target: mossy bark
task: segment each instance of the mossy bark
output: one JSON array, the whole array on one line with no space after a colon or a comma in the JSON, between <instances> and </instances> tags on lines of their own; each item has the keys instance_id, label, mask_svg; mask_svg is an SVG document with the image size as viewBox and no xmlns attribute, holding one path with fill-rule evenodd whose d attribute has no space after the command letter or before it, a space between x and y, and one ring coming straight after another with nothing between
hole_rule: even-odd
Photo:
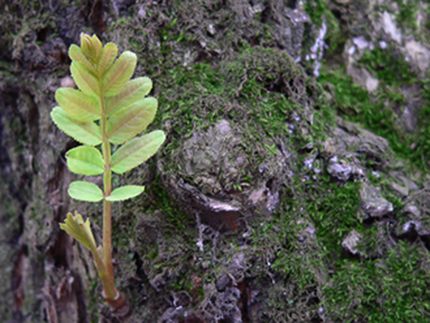
<instances>
[{"instance_id":1,"label":"mossy bark","mask_svg":"<svg viewBox=\"0 0 430 323\"><path fill-rule=\"evenodd\" d=\"M153 128L166 130L168 141L159 156L123 177L113 176L113 186L121 183L146 185L146 197L113 205L113 237L115 272L119 288L127 296L135 312L129 322L197 322L223 320L234 322L297 321L331 322L394 315L410 315L409 321L426 317L428 257L424 252L430 241L425 219L429 212L425 190L404 200L393 195L385 182L405 177L401 166L395 166L398 176L393 178L390 168L394 157L387 142L401 155L411 152L422 168L427 166L428 126L424 118L417 123L424 126L419 138L397 133L396 115L405 101L416 110L425 103L394 95L406 90L415 74L407 73L394 82L395 75L409 68L406 62L396 67L398 45L393 42L392 72L385 74L383 50L366 53L357 64L368 68L380 82L380 92L371 94L351 81L341 67L346 51L359 30L358 22L378 15L353 16L367 9L353 1L303 0L307 14L299 7L300 1L202 1L72 1L68 3L15 1L1 5L0 30L0 99L0 244L0 311L5 322L118 322L101 297L102 288L90 254L58 228L68 212L76 210L92 219L96 239L100 239L102 205L77 204L68 198L67 189L72 177L65 164L64 153L77 144L54 126L48 114L55 105L54 92L69 75L68 46L79 41L80 32L97 33L103 42L111 41L139 55L136 76L148 75L154 82L153 94L161 104ZM197 197L234 201L234 207L247 198L243 192L257 184L251 196L280 197L277 214L256 208L257 223L244 223L240 231L218 231L188 203L174 186L189 187L188 197ZM381 195L393 204L393 211L383 218L362 221L366 216L360 208L360 187L364 179L383 188ZM315 42L323 22L328 26L329 59L317 83L313 58L320 59ZM227 140L220 151L228 156L222 161L216 160L217 142L209 137L215 126L227 123L242 140ZM205 170L206 163L180 160L188 153L181 148L196 142L189 151L205 156L219 168L214 172ZM398 226L394 235L391 228L410 216L401 204L415 200L407 210L417 209L411 231ZM355 230L363 245L350 247L356 254L342 250L342 240ZM363 124L389 141L335 117L337 113ZM415 304L412 310L391 296L401 294ZM429 97L426 83L413 79L423 97ZM239 167L225 170L229 155ZM374 290L365 287L376 281L381 282ZM404 6L397 1L400 14L406 13ZM404 284L421 288L400 289ZM101 187L103 179L92 179ZM417 189L404 181L411 191ZM416 223L423 226L415 233Z\"/></svg>"}]
</instances>

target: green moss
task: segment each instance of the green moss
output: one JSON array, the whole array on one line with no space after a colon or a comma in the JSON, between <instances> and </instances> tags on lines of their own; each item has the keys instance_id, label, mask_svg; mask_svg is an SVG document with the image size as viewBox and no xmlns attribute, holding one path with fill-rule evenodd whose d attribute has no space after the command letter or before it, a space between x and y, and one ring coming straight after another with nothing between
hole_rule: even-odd
<instances>
[{"instance_id":1,"label":"green moss","mask_svg":"<svg viewBox=\"0 0 430 323\"><path fill-rule=\"evenodd\" d=\"M332 277L332 282L324 290L326 297L326 306L331 310L329 315L333 321L340 320L344 322L364 321L369 322L425 322L425 318L423 310L427 310L430 297L427 291L429 287L428 278L428 263L421 247L405 242L400 242L397 247L389 251L387 257L383 260L350 260L346 259L338 263L338 270Z\"/></svg>"},{"instance_id":2,"label":"green moss","mask_svg":"<svg viewBox=\"0 0 430 323\"><path fill-rule=\"evenodd\" d=\"M420 123L423 127L417 129L421 129L412 134L406 133L402 126L397 112L406 101L399 86L402 81L402 74L399 73L400 79L391 78L396 74L396 68L400 71L403 67L395 67L393 71L380 71L382 77L386 79L387 85L381 84L374 96L370 96L368 92L359 85L353 82L350 76L348 76L343 68L335 69L329 71L323 68L319 82L323 88L328 89L333 96L331 100L331 105L337 112L348 120L360 123L376 134L383 137L389 141L391 149L400 157L406 160L410 160L413 166L419 169L425 169L428 165L427 160L429 155L428 144L429 144L428 135L427 119L420 118ZM410 83L408 82L416 83L415 79L407 79L405 75L403 82ZM428 110L424 107L420 113L424 116L428 114Z\"/></svg>"},{"instance_id":3,"label":"green moss","mask_svg":"<svg viewBox=\"0 0 430 323\"><path fill-rule=\"evenodd\" d=\"M166 188L162 184L158 177L153 183L151 189L151 199L155 204L149 205L149 211L154 210L161 209L166 217L167 224L170 226L173 232L169 234L182 234L191 224L190 222L193 220L190 215L183 211L172 199L169 195Z\"/></svg>"},{"instance_id":4,"label":"green moss","mask_svg":"<svg viewBox=\"0 0 430 323\"><path fill-rule=\"evenodd\" d=\"M414 31L418 29L417 19L417 15L420 7L420 0L395 0L399 8L399 10L396 15L396 19L399 24Z\"/></svg>"},{"instance_id":5,"label":"green moss","mask_svg":"<svg viewBox=\"0 0 430 323\"><path fill-rule=\"evenodd\" d=\"M419 162L427 167L430 167L430 81L424 79L423 84L423 89L422 93L423 97L423 103L418 113L418 125L416 133L413 141L411 145L415 148L413 150L420 153L414 158Z\"/></svg>"},{"instance_id":6,"label":"green moss","mask_svg":"<svg viewBox=\"0 0 430 323\"><path fill-rule=\"evenodd\" d=\"M409 64L405 60L403 56L400 52L396 52L394 48L380 49L382 48L377 48L371 51L367 50L358 62L358 66L365 66L378 80L382 81L387 85L391 87L397 87L417 83L416 74L412 72Z\"/></svg>"},{"instance_id":7,"label":"green moss","mask_svg":"<svg viewBox=\"0 0 430 323\"><path fill-rule=\"evenodd\" d=\"M339 253L341 250L341 243L344 237L353 229L361 232L362 226L358 219L357 213L360 203L360 196L359 192L361 188L361 182L348 182L344 185L329 182L331 181L330 176L324 176L321 183L313 184L308 193L307 210L314 222L317 229L317 234L319 238L329 250L329 253L335 252ZM322 185L326 193L322 195L320 191Z\"/></svg>"},{"instance_id":8,"label":"green moss","mask_svg":"<svg viewBox=\"0 0 430 323\"><path fill-rule=\"evenodd\" d=\"M302 102L305 103L306 78L302 71L293 65L292 58L280 51L256 46L245 50L231 59L218 66L205 63L197 63L191 68L179 66L168 70L169 86L159 97L161 119L157 122L170 124L173 137L168 150L174 149L187 138L197 131L203 131L221 119L232 120L245 120L242 124L245 128L246 139L250 141L245 148L254 159L252 164L258 164L264 158L267 151L271 147L276 150L275 146L270 138L281 136L290 137L288 122L293 112L299 115L303 114ZM178 168L176 160L170 167ZM265 138L265 143L254 139ZM264 148L264 157L261 153Z\"/></svg>"},{"instance_id":9,"label":"green moss","mask_svg":"<svg viewBox=\"0 0 430 323\"><path fill-rule=\"evenodd\" d=\"M320 27L324 21L325 19L325 15L330 14L331 14L330 10L328 8L328 4L326 0L315 0L311 1L306 1L305 6L305 10L309 15L311 19L311 20L316 26Z\"/></svg>"}]
</instances>

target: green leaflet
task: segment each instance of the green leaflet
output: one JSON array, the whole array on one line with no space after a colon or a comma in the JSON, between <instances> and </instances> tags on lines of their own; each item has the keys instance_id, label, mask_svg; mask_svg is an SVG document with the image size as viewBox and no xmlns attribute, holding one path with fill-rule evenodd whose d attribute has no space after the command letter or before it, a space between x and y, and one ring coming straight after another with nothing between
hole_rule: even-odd
<instances>
[{"instance_id":1,"label":"green leaflet","mask_svg":"<svg viewBox=\"0 0 430 323\"><path fill-rule=\"evenodd\" d=\"M57 106L53 109L51 113L51 117L57 127L77 141L84 144L92 146L100 144L102 141L102 137L100 127L93 122L84 122L78 121L69 116L62 108Z\"/></svg>"},{"instance_id":2,"label":"green leaflet","mask_svg":"<svg viewBox=\"0 0 430 323\"><path fill-rule=\"evenodd\" d=\"M79 146L79 147L71 149L66 153L67 164L70 171L77 174L81 174L89 176L102 174L104 170L104 161L102 156L100 152L96 148L88 146Z\"/></svg>"},{"instance_id":3,"label":"green leaflet","mask_svg":"<svg viewBox=\"0 0 430 323\"><path fill-rule=\"evenodd\" d=\"M106 103L107 108L107 112L109 116L117 111L121 109L126 108L145 97L152 89L152 81L147 77L140 77L135 79L128 81L124 87L119 93L114 96L107 98Z\"/></svg>"},{"instance_id":4,"label":"green leaflet","mask_svg":"<svg viewBox=\"0 0 430 323\"><path fill-rule=\"evenodd\" d=\"M81 47L82 51L87 58L95 64L98 60L102 50L102 44L96 35L90 36L83 33L81 33L80 36L81 43Z\"/></svg>"},{"instance_id":5,"label":"green leaflet","mask_svg":"<svg viewBox=\"0 0 430 323\"><path fill-rule=\"evenodd\" d=\"M140 137L135 138L121 146L114 154L111 161L112 165L112 171L119 174L122 174L144 162L155 154L163 143L165 139L164 133L160 130L156 130Z\"/></svg>"},{"instance_id":6,"label":"green leaflet","mask_svg":"<svg viewBox=\"0 0 430 323\"><path fill-rule=\"evenodd\" d=\"M71 73L74 80L79 89L86 94L98 98L100 93L100 86L99 82L93 74L83 65L76 61L73 61L71 65Z\"/></svg>"},{"instance_id":7,"label":"green leaflet","mask_svg":"<svg viewBox=\"0 0 430 323\"><path fill-rule=\"evenodd\" d=\"M111 195L106 197L106 200L113 202L114 201L120 201L132 198L137 196L143 192L144 190L144 186L132 185L128 185L115 189L111 194Z\"/></svg>"},{"instance_id":8,"label":"green leaflet","mask_svg":"<svg viewBox=\"0 0 430 323\"><path fill-rule=\"evenodd\" d=\"M125 109L118 110L115 114L111 115L107 123L106 131L110 142L114 144L121 144L137 135L137 134L142 132L153 120L155 116L157 108L157 100L154 98L145 98L145 99L135 102L135 104Z\"/></svg>"},{"instance_id":9,"label":"green leaflet","mask_svg":"<svg viewBox=\"0 0 430 323\"><path fill-rule=\"evenodd\" d=\"M95 72L94 67L94 65L86 58L81 49L81 48L74 44L69 48L69 56L71 60L79 63L86 67L89 71Z\"/></svg>"},{"instance_id":10,"label":"green leaflet","mask_svg":"<svg viewBox=\"0 0 430 323\"><path fill-rule=\"evenodd\" d=\"M103 76L101 84L102 93L107 97L112 96L118 93L125 85L129 80L133 74L137 63L137 58L135 54L131 52L125 51L106 72Z\"/></svg>"},{"instance_id":11,"label":"green leaflet","mask_svg":"<svg viewBox=\"0 0 430 323\"><path fill-rule=\"evenodd\" d=\"M73 118L80 121L92 121L100 119L101 114L101 110L100 103L97 99L86 94L82 92L72 88L60 88L56 91L55 96L56 100L64 111Z\"/></svg>"},{"instance_id":12,"label":"green leaflet","mask_svg":"<svg viewBox=\"0 0 430 323\"><path fill-rule=\"evenodd\" d=\"M118 50L116 45L112 43L107 43L103 48L101 54L97 67L97 72L99 76L102 76L104 72L111 67L115 59L116 59Z\"/></svg>"},{"instance_id":13,"label":"green leaflet","mask_svg":"<svg viewBox=\"0 0 430 323\"><path fill-rule=\"evenodd\" d=\"M74 199L83 201L92 202L98 202L102 200L104 196L102 190L95 184L90 182L82 181L75 181L70 184L68 191L69 195Z\"/></svg>"}]
</instances>

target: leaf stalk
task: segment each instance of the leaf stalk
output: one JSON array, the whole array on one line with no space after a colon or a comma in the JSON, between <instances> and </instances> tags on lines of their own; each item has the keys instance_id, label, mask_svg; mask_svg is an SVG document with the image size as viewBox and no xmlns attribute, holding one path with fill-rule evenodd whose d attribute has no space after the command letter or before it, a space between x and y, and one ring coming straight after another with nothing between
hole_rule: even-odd
<instances>
[{"instance_id":1,"label":"leaf stalk","mask_svg":"<svg viewBox=\"0 0 430 323\"><path fill-rule=\"evenodd\" d=\"M99 97L101 104L102 115L100 123L103 138L102 147L104 162L103 184L104 186L103 213L103 239L104 259L104 263L108 274L114 282L112 259L112 210L111 202L106 200L106 197L110 196L112 191L112 185L111 154L111 147L107 133L106 127L107 123L107 114L105 102L103 95Z\"/></svg>"}]
</instances>

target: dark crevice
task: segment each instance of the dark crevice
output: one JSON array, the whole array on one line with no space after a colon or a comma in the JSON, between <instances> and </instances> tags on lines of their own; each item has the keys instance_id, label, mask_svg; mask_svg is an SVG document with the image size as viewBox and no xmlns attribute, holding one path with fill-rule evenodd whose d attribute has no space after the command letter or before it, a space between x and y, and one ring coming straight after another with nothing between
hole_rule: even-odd
<instances>
[{"instance_id":1,"label":"dark crevice","mask_svg":"<svg viewBox=\"0 0 430 323\"><path fill-rule=\"evenodd\" d=\"M69 141L64 150L62 151L57 159L55 166L56 171L54 176L48 183L48 194L50 197L50 202L54 215L56 229L54 228L52 232L52 237L54 237L55 241L49 251L50 254L55 261L55 266L65 268L69 268L71 263L71 249L70 240L65 232L59 229L58 224L64 220L68 211L69 205L69 199L63 200L63 187L65 186L64 179L68 171L65 163L62 157L68 150L77 146L77 142L73 141Z\"/></svg>"},{"instance_id":2,"label":"dark crevice","mask_svg":"<svg viewBox=\"0 0 430 323\"><path fill-rule=\"evenodd\" d=\"M133 257L133 259L136 265L136 272L137 276L141 278L146 281L147 281L147 277L143 269L143 266L144 264L138 252L134 252Z\"/></svg>"},{"instance_id":3,"label":"dark crevice","mask_svg":"<svg viewBox=\"0 0 430 323\"><path fill-rule=\"evenodd\" d=\"M45 42L49 33L49 29L47 28L43 28L38 31L37 30L36 37L36 41L39 42Z\"/></svg>"},{"instance_id":4,"label":"dark crevice","mask_svg":"<svg viewBox=\"0 0 430 323\"><path fill-rule=\"evenodd\" d=\"M249 317L248 310L249 302L248 295L250 291L247 282L247 280L242 281L244 282L239 283L237 287L240 291L240 297L238 301L238 306L241 312L242 319L243 323L245 323L249 322Z\"/></svg>"},{"instance_id":5,"label":"dark crevice","mask_svg":"<svg viewBox=\"0 0 430 323\"><path fill-rule=\"evenodd\" d=\"M29 91L25 90L21 92L21 97L28 109L27 121L28 125L28 134L31 144L31 148L33 156L37 154L39 150L39 121L40 117L38 108L34 100L34 97ZM34 164L33 166L33 170L35 170ZM33 157L33 162L35 159Z\"/></svg>"},{"instance_id":6,"label":"dark crevice","mask_svg":"<svg viewBox=\"0 0 430 323\"><path fill-rule=\"evenodd\" d=\"M416 231L416 227L414 223L411 223L409 227L408 231L405 232L398 236L393 233L392 234L396 239L401 240L405 240L411 243L415 243L419 238L418 232Z\"/></svg>"},{"instance_id":7,"label":"dark crevice","mask_svg":"<svg viewBox=\"0 0 430 323\"><path fill-rule=\"evenodd\" d=\"M48 181L48 193L53 201L51 204L54 209L54 217L57 222L61 222L64 218L67 212L69 203L66 201L61 200L62 194L62 189L64 185L64 177L68 170L65 161L63 157L67 151L80 145L75 141L69 141L64 149L60 152L55 165L55 169L56 169L54 177Z\"/></svg>"},{"instance_id":8,"label":"dark crevice","mask_svg":"<svg viewBox=\"0 0 430 323\"><path fill-rule=\"evenodd\" d=\"M287 2L287 6L292 9L296 9L297 8L298 0L288 0Z\"/></svg>"},{"instance_id":9,"label":"dark crevice","mask_svg":"<svg viewBox=\"0 0 430 323\"><path fill-rule=\"evenodd\" d=\"M53 229L54 233L53 234L57 233L55 242L53 246L49 250L49 254L52 258L56 267L61 268L70 268L71 262L72 262L71 257L72 248L70 239L68 235L65 231L58 229Z\"/></svg>"},{"instance_id":10,"label":"dark crevice","mask_svg":"<svg viewBox=\"0 0 430 323\"><path fill-rule=\"evenodd\" d=\"M11 161L9 157L6 152L6 147L3 146L3 135L4 129L3 116L5 113L5 108L4 97L6 97L4 93L2 92L0 96L0 172L4 180L5 181L6 181L6 177L9 175L7 170L10 168Z\"/></svg>"},{"instance_id":11,"label":"dark crevice","mask_svg":"<svg viewBox=\"0 0 430 323\"><path fill-rule=\"evenodd\" d=\"M261 13L260 20L260 22L264 24L268 23L269 19L271 19L271 9L269 4L267 3L264 4L264 9Z\"/></svg>"},{"instance_id":12,"label":"dark crevice","mask_svg":"<svg viewBox=\"0 0 430 323\"><path fill-rule=\"evenodd\" d=\"M22 317L21 310L24 304L25 297L23 283L23 270L25 259L27 258L28 250L26 245L22 245L20 249L17 253L15 257L13 271L11 277L11 286L13 295L14 303L14 307L13 311L14 313L14 317L17 318Z\"/></svg>"},{"instance_id":13,"label":"dark crevice","mask_svg":"<svg viewBox=\"0 0 430 323\"><path fill-rule=\"evenodd\" d=\"M17 202L19 206L19 216L16 217L16 220L19 224L19 228L10 243L15 244L19 244L19 240L24 229L24 213L30 199L31 177L33 175L25 171L13 173L12 161L9 155L7 154L8 150L3 144L5 141L12 140L19 138L19 140L14 148L15 151L23 151L17 158L17 164L22 165L26 165L23 143L27 142L26 123L25 119L18 110L18 100L20 96L20 88L12 85L0 93L0 121L1 125L0 134L0 169L3 182L7 185L7 189L9 196ZM4 121L9 122L9 128L12 129L14 138L6 138L4 133L5 129ZM11 134L7 134L9 137Z\"/></svg>"},{"instance_id":14,"label":"dark crevice","mask_svg":"<svg viewBox=\"0 0 430 323\"><path fill-rule=\"evenodd\" d=\"M99 35L105 31L107 27L105 22L103 19L104 12L107 11L106 4L104 4L108 2L101 0L95 0L91 8L88 18L89 23L94 32Z\"/></svg>"},{"instance_id":15,"label":"dark crevice","mask_svg":"<svg viewBox=\"0 0 430 323\"><path fill-rule=\"evenodd\" d=\"M72 275L74 280L73 285L73 289L76 296L77 305L78 311L78 323L86 323L88 322L87 313L87 307L85 302L86 296L83 285L82 280L79 274L73 271L72 270Z\"/></svg>"},{"instance_id":16,"label":"dark crevice","mask_svg":"<svg viewBox=\"0 0 430 323\"><path fill-rule=\"evenodd\" d=\"M422 235L421 234L420 239L423 243L426 249L430 251L430 235Z\"/></svg>"}]
</instances>

